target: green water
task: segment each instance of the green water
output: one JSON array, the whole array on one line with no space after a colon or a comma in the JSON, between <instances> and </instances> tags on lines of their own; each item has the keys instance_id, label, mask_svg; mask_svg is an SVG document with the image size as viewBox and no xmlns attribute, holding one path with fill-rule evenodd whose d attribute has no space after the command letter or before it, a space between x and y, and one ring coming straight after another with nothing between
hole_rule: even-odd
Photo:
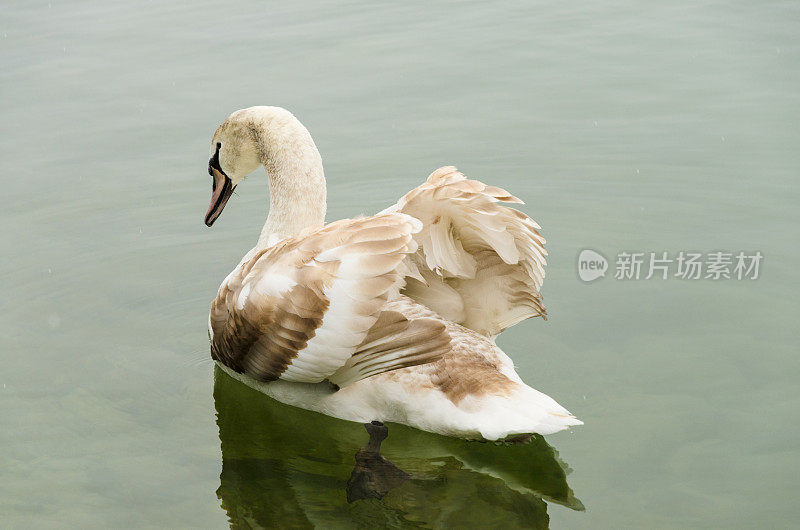
<instances>
[{"instance_id":1,"label":"green water","mask_svg":"<svg viewBox=\"0 0 800 530\"><path fill-rule=\"evenodd\" d=\"M272 3L128 2L5 2L0 20L0 167L3 177L0 242L0 527L215 527L236 526L341 527L380 525L589 528L792 527L798 524L800 409L798 345L798 175L800 171L800 8L795 2L679 2L666 5L616 1L582 5L535 2ZM470 444L391 425L383 455L413 477L380 500L345 501L355 453L368 439L363 427L276 404L214 372L208 356L207 307L220 282L256 239L268 205L263 175L243 183L212 230L202 225L209 198L208 145L215 126L234 109L259 104L287 106L308 126L323 155L329 187L329 220L381 210L441 165L455 164L468 175L508 189L528 202L523 209L541 224L551 253L543 292L551 320L526 321L503 334L498 342L514 359L523 378L573 411L586 425L519 447ZM594 248L613 260L619 252L762 252L759 280L614 280L613 271L591 284L579 281L575 259L582 248Z\"/></svg>"}]
</instances>

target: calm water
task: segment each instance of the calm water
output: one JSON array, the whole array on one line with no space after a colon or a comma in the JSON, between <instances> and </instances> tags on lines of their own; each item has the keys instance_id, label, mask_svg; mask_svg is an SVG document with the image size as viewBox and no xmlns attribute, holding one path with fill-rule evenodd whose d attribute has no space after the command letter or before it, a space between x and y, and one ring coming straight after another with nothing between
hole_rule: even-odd
<instances>
[{"instance_id":1,"label":"calm water","mask_svg":"<svg viewBox=\"0 0 800 530\"><path fill-rule=\"evenodd\" d=\"M0 212L3 292L0 296L0 527L249 526L551 526L555 528L676 527L788 527L798 525L800 413L797 298L800 81L800 8L794 2L680 2L659 6L617 0L587 7L525 2L513 3L292 3L148 2L5 2L0 23L0 121L4 199ZM456 164L469 175L505 187L526 200L525 210L543 225L550 255L544 294L551 320L524 322L498 339L526 380L575 412L587 425L519 447L470 444L391 425L383 454L413 477L381 500L344 501L356 451L368 440L364 427L281 406L217 373L208 359L206 308L219 283L256 239L267 208L263 176L248 179L212 230L201 222L209 201L208 146L214 127L234 109L257 104L282 105L294 111L313 133L326 164L331 219L379 211L442 164ZM576 274L576 256L588 246L613 260L620 251L761 251L764 257L758 281L614 280L614 262L605 278L586 284Z\"/></svg>"}]
</instances>

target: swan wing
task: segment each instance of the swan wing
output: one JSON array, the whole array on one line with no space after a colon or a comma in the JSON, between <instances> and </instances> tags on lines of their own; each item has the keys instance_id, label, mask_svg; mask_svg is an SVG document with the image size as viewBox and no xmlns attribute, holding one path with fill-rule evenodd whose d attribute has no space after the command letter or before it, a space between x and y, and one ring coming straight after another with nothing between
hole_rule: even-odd
<instances>
[{"instance_id":1,"label":"swan wing","mask_svg":"<svg viewBox=\"0 0 800 530\"><path fill-rule=\"evenodd\" d=\"M506 328L527 318L547 315L539 292L545 275L545 240L539 233L540 226L523 213L503 203L523 203L505 190L468 179L455 168L448 166L435 170L423 184L409 192L385 212L402 212L419 219L424 227L413 236L420 248L408 258L417 275L409 279L403 292L446 318L487 336L495 336Z\"/></svg>"},{"instance_id":2,"label":"swan wing","mask_svg":"<svg viewBox=\"0 0 800 530\"><path fill-rule=\"evenodd\" d=\"M282 380L313 383L330 378L339 370L334 382L342 385L377 373L436 360L443 351L444 324L431 321L412 322L393 312L384 310L388 299L398 293L410 271L404 258L418 249L412 235L422 229L419 221L400 212L358 219L338 221L283 240L246 258L224 281L210 308L211 356L232 369L261 381Z\"/></svg>"}]
</instances>

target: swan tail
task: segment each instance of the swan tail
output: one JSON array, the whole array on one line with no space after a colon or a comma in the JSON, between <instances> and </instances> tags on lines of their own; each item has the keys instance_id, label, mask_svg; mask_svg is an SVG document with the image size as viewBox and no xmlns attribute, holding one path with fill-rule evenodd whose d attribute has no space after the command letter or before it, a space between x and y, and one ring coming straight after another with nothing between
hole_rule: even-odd
<instances>
[{"instance_id":1,"label":"swan tail","mask_svg":"<svg viewBox=\"0 0 800 530\"><path fill-rule=\"evenodd\" d=\"M493 396L489 398L484 398L480 410L480 425L479 430L482 438L491 441L516 439L526 435L534 434L549 435L584 423L547 395L532 388L520 383L517 387L515 392L508 396Z\"/></svg>"}]
</instances>

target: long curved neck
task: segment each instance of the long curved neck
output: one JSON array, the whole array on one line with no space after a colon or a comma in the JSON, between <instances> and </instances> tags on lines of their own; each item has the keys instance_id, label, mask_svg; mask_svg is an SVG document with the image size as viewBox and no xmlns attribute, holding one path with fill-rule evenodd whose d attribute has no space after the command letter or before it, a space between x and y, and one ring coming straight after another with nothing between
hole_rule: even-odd
<instances>
[{"instance_id":1,"label":"long curved neck","mask_svg":"<svg viewBox=\"0 0 800 530\"><path fill-rule=\"evenodd\" d=\"M326 211L326 183L320 154L310 135L304 126L295 118L290 115L274 117L268 122L254 128L259 148L259 155L268 177L270 202L268 215L257 245L262 248L267 245L272 236L282 237L295 235L307 227L323 225Z\"/></svg>"}]
</instances>

